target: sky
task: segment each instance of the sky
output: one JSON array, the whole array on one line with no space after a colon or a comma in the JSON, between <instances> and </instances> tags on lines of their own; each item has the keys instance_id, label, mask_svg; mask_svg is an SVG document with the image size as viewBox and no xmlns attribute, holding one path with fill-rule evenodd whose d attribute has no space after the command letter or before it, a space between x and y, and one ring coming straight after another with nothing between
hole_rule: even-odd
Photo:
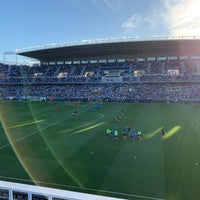
<instances>
[{"instance_id":1,"label":"sky","mask_svg":"<svg viewBox=\"0 0 200 200\"><path fill-rule=\"evenodd\" d=\"M104 38L139 37L139 38L153 36L161 37L176 36L200 36L200 0L0 0L0 7L1 12L0 23L0 62L6 61L15 59L12 55L3 56L3 52L12 52L18 49L50 44L54 43L71 42Z\"/></svg>"}]
</instances>

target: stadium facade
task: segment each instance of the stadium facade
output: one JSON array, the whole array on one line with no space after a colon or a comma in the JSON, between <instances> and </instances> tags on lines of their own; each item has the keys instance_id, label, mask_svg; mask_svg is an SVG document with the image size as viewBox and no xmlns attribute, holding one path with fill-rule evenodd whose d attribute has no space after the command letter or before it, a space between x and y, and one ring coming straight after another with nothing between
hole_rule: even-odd
<instances>
[{"instance_id":1,"label":"stadium facade","mask_svg":"<svg viewBox=\"0 0 200 200\"><path fill-rule=\"evenodd\" d=\"M34 49L23 49L16 52L20 55L36 59L40 61L42 65L48 65L53 64L57 65L62 64L62 65L71 62L75 64L78 63L82 64L95 62L100 63L104 61L109 62L109 60L116 62L131 60L136 59L148 61L149 60L175 60L175 59L179 60L188 58L189 59L197 58L200 54L200 39L177 39L168 39L163 39L155 40L149 39L141 41L142 40L110 40L95 42L83 42L65 45L65 43L56 45L42 46Z\"/></svg>"},{"instance_id":2,"label":"stadium facade","mask_svg":"<svg viewBox=\"0 0 200 200\"><path fill-rule=\"evenodd\" d=\"M200 69L200 38L183 38L153 39L149 38L145 40L134 40L130 39L116 40L103 40L76 43L72 44L52 45L30 49L18 50L16 54L39 60L41 64L40 66L15 66L1 65L1 83L3 87L1 90L1 99L7 99L34 100L47 100L51 99L60 100L79 100L86 101L90 100L140 102L152 101L171 102L199 102L200 97L199 94L200 87L199 83Z\"/></svg>"}]
</instances>

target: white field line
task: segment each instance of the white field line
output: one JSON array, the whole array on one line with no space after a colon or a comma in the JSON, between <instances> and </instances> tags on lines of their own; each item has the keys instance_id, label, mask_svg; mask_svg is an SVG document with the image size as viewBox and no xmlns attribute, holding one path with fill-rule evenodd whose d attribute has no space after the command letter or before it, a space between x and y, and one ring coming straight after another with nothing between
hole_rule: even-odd
<instances>
[{"instance_id":1,"label":"white field line","mask_svg":"<svg viewBox=\"0 0 200 200\"><path fill-rule=\"evenodd\" d=\"M9 143L0 147L0 150L14 144L19 142L24 139L29 137L39 132L39 130L38 130L36 131L35 131L18 139L11 143ZM40 129L40 130L44 130L54 125L58 124L63 121L67 119L71 118L71 115L70 117L66 117L60 120L53 123L48 123L48 124L47 126ZM81 112L82 113L88 110L88 109L85 110ZM103 118L103 116L99 119L97 120L99 120Z\"/></svg>"}]
</instances>

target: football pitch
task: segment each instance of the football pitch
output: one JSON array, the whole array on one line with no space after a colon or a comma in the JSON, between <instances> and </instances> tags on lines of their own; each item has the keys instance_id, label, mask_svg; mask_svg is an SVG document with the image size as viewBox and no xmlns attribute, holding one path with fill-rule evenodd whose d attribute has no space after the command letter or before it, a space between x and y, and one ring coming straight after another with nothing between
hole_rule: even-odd
<instances>
[{"instance_id":1,"label":"football pitch","mask_svg":"<svg viewBox=\"0 0 200 200\"><path fill-rule=\"evenodd\" d=\"M196 200L200 198L200 105L166 104L109 103L103 103L97 108L87 103L81 103L79 108L77 103L61 102L0 102L0 114L1 119L0 134L0 180L11 181L70 190L101 195L117 197L126 199L143 200ZM137 131L142 131L143 138L132 140L128 136L124 140L121 134L122 130L126 125ZM107 128L113 129L117 125L119 129L119 136L117 140L112 137L103 137ZM75 109L79 110L77 115L71 115ZM161 132L164 127L167 133L163 136ZM115 120L116 116L120 116L119 120Z\"/></svg>"}]
</instances>

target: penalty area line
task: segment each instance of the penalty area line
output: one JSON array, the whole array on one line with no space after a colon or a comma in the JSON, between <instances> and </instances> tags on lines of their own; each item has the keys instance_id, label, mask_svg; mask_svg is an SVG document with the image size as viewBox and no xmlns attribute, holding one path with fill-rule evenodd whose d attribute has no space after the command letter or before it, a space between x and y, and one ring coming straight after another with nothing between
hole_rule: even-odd
<instances>
[{"instance_id":1,"label":"penalty area line","mask_svg":"<svg viewBox=\"0 0 200 200\"><path fill-rule=\"evenodd\" d=\"M2 176L0 176L0 178L11 180L20 181L29 182L37 184L37 183L44 184L51 186L58 186L71 188L83 190L88 191L103 192L103 193L119 195L125 196L134 197L142 199L155 200L166 200L162 198L160 198L147 196L131 194L116 192L109 191L105 190L100 190L88 188L83 187L73 186L61 184L52 183L40 181L34 180L23 179L10 177Z\"/></svg>"},{"instance_id":2,"label":"penalty area line","mask_svg":"<svg viewBox=\"0 0 200 200\"><path fill-rule=\"evenodd\" d=\"M100 117L96 119L90 120L91 121L87 120L89 121L84 121L83 124L90 123L94 123L94 122L102 120L104 117L104 115L100 113L97 114L101 116Z\"/></svg>"}]
</instances>

